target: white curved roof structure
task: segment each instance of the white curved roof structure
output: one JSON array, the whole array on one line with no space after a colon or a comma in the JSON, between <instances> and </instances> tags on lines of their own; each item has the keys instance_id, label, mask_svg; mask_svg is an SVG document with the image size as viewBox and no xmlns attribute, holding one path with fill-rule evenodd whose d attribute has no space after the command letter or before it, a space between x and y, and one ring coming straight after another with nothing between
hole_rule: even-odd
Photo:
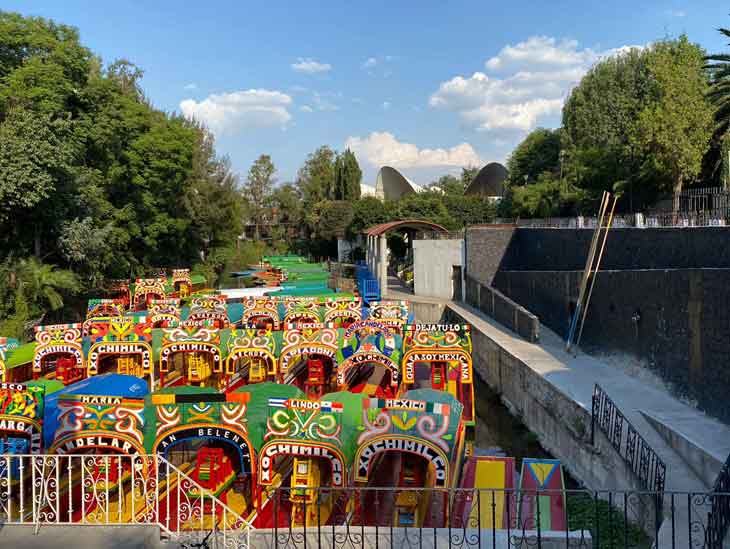
<instances>
[{"instance_id":1,"label":"white curved roof structure","mask_svg":"<svg viewBox=\"0 0 730 549\"><path fill-rule=\"evenodd\" d=\"M383 166L379 171L377 177L375 190L376 196L382 199L396 200L405 194L416 192L420 192L422 188L408 179L396 169L389 166Z\"/></svg>"}]
</instances>

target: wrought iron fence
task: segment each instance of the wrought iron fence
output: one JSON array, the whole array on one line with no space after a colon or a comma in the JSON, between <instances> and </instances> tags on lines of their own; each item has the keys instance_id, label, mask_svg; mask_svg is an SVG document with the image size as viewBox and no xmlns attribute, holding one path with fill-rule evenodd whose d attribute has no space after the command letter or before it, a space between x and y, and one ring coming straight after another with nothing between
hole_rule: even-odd
<instances>
[{"instance_id":1,"label":"wrought iron fence","mask_svg":"<svg viewBox=\"0 0 730 549\"><path fill-rule=\"evenodd\" d=\"M713 490L713 494L718 494L710 496L711 506L711 510L708 517L706 540L707 548L720 549L728 533L730 525L730 499L721 495L730 492L730 454L716 480Z\"/></svg>"},{"instance_id":2,"label":"wrought iron fence","mask_svg":"<svg viewBox=\"0 0 730 549\"><path fill-rule=\"evenodd\" d=\"M595 445L595 428L599 427L606 435L613 446L620 454L635 474L643 487L660 495L664 492L666 473L666 465L623 414L609 396L599 385L595 383L592 399L592 407L591 440Z\"/></svg>"},{"instance_id":3,"label":"wrought iron fence","mask_svg":"<svg viewBox=\"0 0 730 549\"><path fill-rule=\"evenodd\" d=\"M207 536L224 547L249 548L249 525L246 520L180 469L158 455L7 455L0 455L0 524L33 525L38 529L44 525L64 525L77 524L103 526L155 525L159 527L163 536L172 542L184 544L196 544Z\"/></svg>"},{"instance_id":4,"label":"wrought iron fence","mask_svg":"<svg viewBox=\"0 0 730 549\"><path fill-rule=\"evenodd\" d=\"M526 548L681 548L685 547L715 549L706 543L707 493L666 493L671 503L669 515L658 520L653 508L657 492L617 492L578 490L555 491L476 489L309 488L305 489L279 488L274 491L262 512L271 515L270 528L252 530L252 543L256 546L280 549L313 547L354 548Z\"/></svg>"},{"instance_id":5,"label":"wrought iron fence","mask_svg":"<svg viewBox=\"0 0 730 549\"><path fill-rule=\"evenodd\" d=\"M662 516L653 511L658 492L623 492L533 489L525 490L394 488L308 488L272 487L262 493L254 516L257 528L174 465L158 456L4 455L0 457L0 524L44 525L48 524L115 525L157 525L172 544L193 547L205 540L210 547L264 548L316 547L351 548L408 547L431 548L508 548L609 547L613 548L688 547L719 549L722 537L707 513L730 507L730 494L721 482L712 493L667 492L669 513Z\"/></svg>"}]
</instances>

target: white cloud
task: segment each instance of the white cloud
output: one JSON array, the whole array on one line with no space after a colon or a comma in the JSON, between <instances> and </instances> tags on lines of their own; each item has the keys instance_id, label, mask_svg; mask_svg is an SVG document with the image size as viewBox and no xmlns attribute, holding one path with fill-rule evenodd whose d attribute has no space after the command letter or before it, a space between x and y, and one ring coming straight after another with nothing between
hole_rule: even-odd
<instances>
[{"instance_id":1,"label":"white cloud","mask_svg":"<svg viewBox=\"0 0 730 549\"><path fill-rule=\"evenodd\" d=\"M387 55L379 57L370 57L361 64L361 68L368 72L369 75L373 76L381 71L384 77L392 76L392 70L385 68L386 65L396 60L396 57L391 55Z\"/></svg>"},{"instance_id":2,"label":"white cloud","mask_svg":"<svg viewBox=\"0 0 730 549\"><path fill-rule=\"evenodd\" d=\"M313 112L314 109L308 105L303 105L300 107L300 111L302 112L309 113Z\"/></svg>"},{"instance_id":3,"label":"white cloud","mask_svg":"<svg viewBox=\"0 0 730 549\"><path fill-rule=\"evenodd\" d=\"M351 149L360 160L364 160L374 166L388 165L397 168L451 167L480 166L484 163L470 144L463 143L447 149L442 148L432 149L420 149L414 144L399 142L394 135L388 132L374 132L366 137L350 137L346 140L345 147Z\"/></svg>"},{"instance_id":4,"label":"white cloud","mask_svg":"<svg viewBox=\"0 0 730 549\"><path fill-rule=\"evenodd\" d=\"M185 91L186 90L193 90L197 89L197 84L195 83L189 83L184 86Z\"/></svg>"},{"instance_id":5,"label":"white cloud","mask_svg":"<svg viewBox=\"0 0 730 549\"><path fill-rule=\"evenodd\" d=\"M683 10L668 10L667 13L670 17L676 17L681 18L686 16L686 12Z\"/></svg>"},{"instance_id":6,"label":"white cloud","mask_svg":"<svg viewBox=\"0 0 730 549\"><path fill-rule=\"evenodd\" d=\"M279 127L284 127L291 118L288 108L292 102L291 96L281 92L263 89L248 89L229 93L213 94L199 102L189 98L180 102L180 109L187 118L194 118L203 122L215 133L231 133L244 128Z\"/></svg>"},{"instance_id":7,"label":"white cloud","mask_svg":"<svg viewBox=\"0 0 730 549\"><path fill-rule=\"evenodd\" d=\"M311 74L325 72L329 72L333 67L327 63L321 63L310 58L299 58L297 62L291 64L291 68L296 71L299 72Z\"/></svg>"},{"instance_id":8,"label":"white cloud","mask_svg":"<svg viewBox=\"0 0 730 549\"><path fill-rule=\"evenodd\" d=\"M391 106L391 103L388 101L384 101L382 104L383 111L384 110L389 110Z\"/></svg>"},{"instance_id":9,"label":"white cloud","mask_svg":"<svg viewBox=\"0 0 730 549\"><path fill-rule=\"evenodd\" d=\"M429 102L431 107L457 112L463 121L469 126L482 131L506 130L530 131L544 118L558 115L569 92L579 81L593 63L606 56L622 53L632 47L628 46L602 52L597 52L589 48L580 49L576 40L557 40L551 37L534 36L515 45L507 45L496 55L485 62L486 72L478 71L469 76L457 76L440 84L438 90L431 95Z\"/></svg>"},{"instance_id":10,"label":"white cloud","mask_svg":"<svg viewBox=\"0 0 730 549\"><path fill-rule=\"evenodd\" d=\"M330 100L333 98L341 98L342 94L339 92L324 92L322 93L314 91L312 95L312 101L317 111L335 111L339 110L339 106Z\"/></svg>"}]
</instances>

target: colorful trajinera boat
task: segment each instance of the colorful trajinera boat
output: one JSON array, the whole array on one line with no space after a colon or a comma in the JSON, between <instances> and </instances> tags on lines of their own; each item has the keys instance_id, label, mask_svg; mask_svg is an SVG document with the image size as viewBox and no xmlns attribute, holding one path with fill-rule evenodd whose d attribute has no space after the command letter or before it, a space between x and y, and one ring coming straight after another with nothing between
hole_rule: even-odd
<instances>
[{"instance_id":1,"label":"colorful trajinera boat","mask_svg":"<svg viewBox=\"0 0 730 549\"><path fill-rule=\"evenodd\" d=\"M466 520L480 512L472 499L450 502L447 489L457 487L514 489L518 482L513 459L488 462L473 456L475 422L470 326L458 324L414 324L407 301L364 302L357 296L333 294L298 296L284 293L234 300L210 291L200 292L199 282L186 271L178 268L168 276L117 284L115 297L91 300L83 323L37 326L33 344L0 338L0 454L46 454L119 457L95 462L88 472L92 480L118 492L120 503L134 462L122 456L158 456L192 481L185 485L184 497L213 496L255 527L271 527L283 518L291 526L342 523L385 526L444 526L451 512ZM536 493L548 486L551 491L546 497L506 505L504 494L492 526L508 528L519 514L531 518L537 509L558 510L549 515L554 528L565 528L560 464L523 462L522 486ZM295 273L317 273L293 256L277 261L269 257L262 271L283 280ZM63 487L70 517L81 491L70 483ZM356 489L390 487L392 496L383 500L375 490L355 498ZM178 500L154 503L173 514ZM169 483L168 498L182 497ZM143 470L153 465L142 459Z\"/></svg>"}]
</instances>

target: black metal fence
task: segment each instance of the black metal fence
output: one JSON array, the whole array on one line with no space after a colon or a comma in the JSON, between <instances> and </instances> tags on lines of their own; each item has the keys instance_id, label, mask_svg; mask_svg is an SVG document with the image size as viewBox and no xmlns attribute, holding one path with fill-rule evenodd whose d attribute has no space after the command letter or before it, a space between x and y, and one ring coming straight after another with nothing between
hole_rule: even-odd
<instances>
[{"instance_id":1,"label":"black metal fence","mask_svg":"<svg viewBox=\"0 0 730 549\"><path fill-rule=\"evenodd\" d=\"M718 494L710 496L711 506L711 510L708 517L707 532L707 546L713 549L722 547L723 540L728 536L728 531L730 524L730 499L722 495L730 492L730 454L716 480L713 490L713 494Z\"/></svg>"},{"instance_id":2,"label":"black metal fence","mask_svg":"<svg viewBox=\"0 0 730 549\"><path fill-rule=\"evenodd\" d=\"M517 490L352 488L348 489L302 489L280 488L275 490L258 515L263 524L251 532L251 546L256 547L287 548L325 547L340 548L527 548L551 549L558 548L695 548L718 549L722 546L709 544L706 530L710 494L667 492L669 513L657 518L652 503L659 495L655 492L599 492L583 490L551 491ZM712 496L730 502L730 494Z\"/></svg>"},{"instance_id":3,"label":"black metal fence","mask_svg":"<svg viewBox=\"0 0 730 549\"><path fill-rule=\"evenodd\" d=\"M623 414L607 394L599 385L595 383L592 399L592 407L591 440L595 444L595 427L600 428L636 475L643 488L660 494L664 492L666 473L666 465Z\"/></svg>"}]
</instances>

